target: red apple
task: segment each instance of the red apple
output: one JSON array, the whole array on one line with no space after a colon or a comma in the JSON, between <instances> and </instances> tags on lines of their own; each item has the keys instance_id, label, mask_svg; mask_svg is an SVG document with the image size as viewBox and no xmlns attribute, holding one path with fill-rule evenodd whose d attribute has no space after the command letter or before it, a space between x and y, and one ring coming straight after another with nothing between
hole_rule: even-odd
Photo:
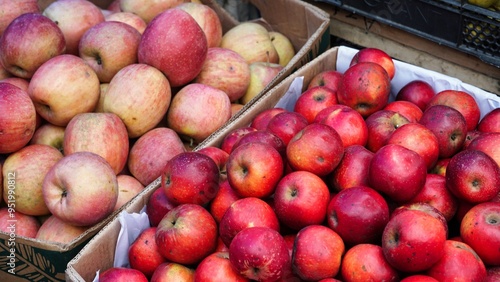
<instances>
[{"instance_id":1,"label":"red apple","mask_svg":"<svg viewBox=\"0 0 500 282\"><path fill-rule=\"evenodd\" d=\"M377 63L369 62L360 62L351 66L344 72L337 93L338 103L346 105L357 111L365 118L375 112L384 108L387 104L389 100L390 88L390 77L384 68Z\"/></svg>"},{"instance_id":2,"label":"red apple","mask_svg":"<svg viewBox=\"0 0 500 282\"><path fill-rule=\"evenodd\" d=\"M389 110L397 112L404 116L411 122L418 122L423 114L423 110L419 108L416 104L412 103L413 102L398 100L400 101L395 101L388 103L384 109L385 110Z\"/></svg>"},{"instance_id":3,"label":"red apple","mask_svg":"<svg viewBox=\"0 0 500 282\"><path fill-rule=\"evenodd\" d=\"M195 270L186 266L182 264L170 262L165 262L158 266L150 280L150 282L167 282L171 281L182 282L190 282L194 281L195 275Z\"/></svg>"},{"instance_id":4,"label":"red apple","mask_svg":"<svg viewBox=\"0 0 500 282\"><path fill-rule=\"evenodd\" d=\"M293 170L302 170L310 172L320 176L325 176L333 171L338 165L343 157L344 147L341 138L335 129L325 124L318 123L314 123L306 126L295 135L289 142L286 148L286 155L288 163Z\"/></svg>"},{"instance_id":5,"label":"red apple","mask_svg":"<svg viewBox=\"0 0 500 282\"><path fill-rule=\"evenodd\" d=\"M445 252L446 232L443 222L426 212L419 210L408 209L392 217L387 224L383 232L382 239L382 247L385 257L390 264L399 271L414 273L426 270L431 267L442 258Z\"/></svg>"},{"instance_id":6,"label":"red apple","mask_svg":"<svg viewBox=\"0 0 500 282\"><path fill-rule=\"evenodd\" d=\"M439 157L439 141L435 134L428 128L421 124L414 122L410 122L399 127L393 132L386 142L386 144L397 144L414 151L420 155L424 160L428 170L434 167Z\"/></svg>"},{"instance_id":7,"label":"red apple","mask_svg":"<svg viewBox=\"0 0 500 282\"><path fill-rule=\"evenodd\" d=\"M376 48L363 48L356 52L351 61L349 66L352 66L358 63L363 62L371 62L376 63L380 65L385 69L391 80L392 80L395 74L395 66L394 62L390 56L384 51L380 49Z\"/></svg>"},{"instance_id":8,"label":"red apple","mask_svg":"<svg viewBox=\"0 0 500 282\"><path fill-rule=\"evenodd\" d=\"M486 266L500 266L500 249L492 246L500 246L500 203L490 202L476 204L466 213L461 222L460 227L460 236L464 243L468 244L479 256Z\"/></svg>"},{"instance_id":9,"label":"red apple","mask_svg":"<svg viewBox=\"0 0 500 282\"><path fill-rule=\"evenodd\" d=\"M106 270L105 270L99 274L99 281L104 282L112 282L110 281L117 282L133 281L142 282L148 282L148 278L140 271L135 269L123 267L112 267Z\"/></svg>"},{"instance_id":10,"label":"red apple","mask_svg":"<svg viewBox=\"0 0 500 282\"><path fill-rule=\"evenodd\" d=\"M374 153L360 145L350 145L352 146L345 147L343 156L340 162L329 177L328 175L329 182L336 191L340 191L355 186L368 186L368 171L370 163L374 155Z\"/></svg>"},{"instance_id":11,"label":"red apple","mask_svg":"<svg viewBox=\"0 0 500 282\"><path fill-rule=\"evenodd\" d=\"M16 18L21 15L27 13L40 13L40 8L38 4L38 1L34 0L25 0L13 2L8 0L0 0L0 6L2 6L2 17L0 20L0 36L11 22Z\"/></svg>"},{"instance_id":12,"label":"red apple","mask_svg":"<svg viewBox=\"0 0 500 282\"><path fill-rule=\"evenodd\" d=\"M341 259L345 251L345 247L341 237L333 230L323 225L310 225L300 230L296 236L292 259L292 266L295 272L301 279L311 281L317 281L326 278L335 276L340 272Z\"/></svg>"},{"instance_id":13,"label":"red apple","mask_svg":"<svg viewBox=\"0 0 500 282\"><path fill-rule=\"evenodd\" d=\"M364 120L366 124L368 131L368 137L366 145L366 148L373 152L378 151L382 146L386 145L387 141L394 131L399 127L410 122L408 119L402 115L396 112L387 110L381 110L372 114Z\"/></svg>"},{"instance_id":14,"label":"red apple","mask_svg":"<svg viewBox=\"0 0 500 282\"><path fill-rule=\"evenodd\" d=\"M154 272L159 265L167 261L160 253L156 244L155 238L157 227L151 227L142 231L137 238L133 241L128 250L128 257L130 268L140 270L146 277L151 278Z\"/></svg>"},{"instance_id":15,"label":"red apple","mask_svg":"<svg viewBox=\"0 0 500 282\"><path fill-rule=\"evenodd\" d=\"M277 185L273 198L274 200L274 210L281 223L292 229L297 231L307 226L315 224L322 224L326 216L328 203L330 199L330 194L327 185L320 177L313 173L306 171L295 171L284 176Z\"/></svg>"},{"instance_id":16,"label":"red apple","mask_svg":"<svg viewBox=\"0 0 500 282\"><path fill-rule=\"evenodd\" d=\"M440 281L454 281L458 280L467 281L483 281L487 275L485 265L473 249L465 243L453 240L446 240L445 243L444 253L441 259L425 272L428 275Z\"/></svg>"},{"instance_id":17,"label":"red apple","mask_svg":"<svg viewBox=\"0 0 500 282\"><path fill-rule=\"evenodd\" d=\"M487 270L487 277L482 281L487 282L494 282L499 280L500 278L500 267L488 267Z\"/></svg>"},{"instance_id":18,"label":"red apple","mask_svg":"<svg viewBox=\"0 0 500 282\"><path fill-rule=\"evenodd\" d=\"M381 246L373 244L358 244L348 249L342 259L341 270L341 275L344 281L399 281L400 277L399 272L389 264L385 257Z\"/></svg>"},{"instance_id":19,"label":"red apple","mask_svg":"<svg viewBox=\"0 0 500 282\"><path fill-rule=\"evenodd\" d=\"M132 146L129 153L127 164L131 174L135 177L145 186L152 182L160 176L169 160L178 154L186 151L180 138L176 132L169 128L165 127L159 127L150 130L138 138Z\"/></svg>"},{"instance_id":20,"label":"red apple","mask_svg":"<svg viewBox=\"0 0 500 282\"><path fill-rule=\"evenodd\" d=\"M465 140L463 145L462 150L467 149L470 144L474 139L478 137L482 134L485 133L480 131L475 129L476 130L468 131L466 134Z\"/></svg>"},{"instance_id":21,"label":"red apple","mask_svg":"<svg viewBox=\"0 0 500 282\"><path fill-rule=\"evenodd\" d=\"M427 168L424 159L417 153L400 145L394 144L388 144L378 150L374 155L370 164L369 171L369 183L372 188L386 195L392 200L399 203L405 202L416 196L424 186L426 180Z\"/></svg>"},{"instance_id":22,"label":"red apple","mask_svg":"<svg viewBox=\"0 0 500 282\"><path fill-rule=\"evenodd\" d=\"M398 92L395 99L397 101L407 101L411 102L415 104L423 111L425 110L429 101L433 98L436 93L431 85L427 82L423 80L416 79L412 80L403 86Z\"/></svg>"},{"instance_id":23,"label":"red apple","mask_svg":"<svg viewBox=\"0 0 500 282\"><path fill-rule=\"evenodd\" d=\"M465 118L460 112L453 108L445 105L435 105L427 108L424 112L419 122L420 123L432 131L438 139L439 143L439 158L446 158L450 157L459 151L463 146L467 132L467 126Z\"/></svg>"},{"instance_id":24,"label":"red apple","mask_svg":"<svg viewBox=\"0 0 500 282\"><path fill-rule=\"evenodd\" d=\"M471 142L467 148L470 149L478 150L482 151L494 159L496 163L500 166L500 146L498 146L500 139L500 133L494 132L490 133L484 133L477 137L473 140Z\"/></svg>"},{"instance_id":25,"label":"red apple","mask_svg":"<svg viewBox=\"0 0 500 282\"><path fill-rule=\"evenodd\" d=\"M492 110L485 114L479 122L477 128L478 131L483 132L496 132L500 133L500 108L496 108Z\"/></svg>"},{"instance_id":26,"label":"red apple","mask_svg":"<svg viewBox=\"0 0 500 282\"><path fill-rule=\"evenodd\" d=\"M197 263L214 251L217 244L217 224L208 211L202 206L195 204L182 204L169 211L157 226L156 237L156 242L159 251L163 257L170 261L187 265Z\"/></svg>"},{"instance_id":27,"label":"red apple","mask_svg":"<svg viewBox=\"0 0 500 282\"><path fill-rule=\"evenodd\" d=\"M356 186L338 192L329 202L327 210L327 225L339 235L346 245L352 246L365 243L376 243L380 241L384 228L389 220L389 208L387 202L376 190L366 186Z\"/></svg>"},{"instance_id":28,"label":"red apple","mask_svg":"<svg viewBox=\"0 0 500 282\"><path fill-rule=\"evenodd\" d=\"M417 210L425 212L438 219L442 224L446 232L446 237L448 238L449 231L448 228L448 223L446 219L442 213L436 208L428 203L422 202L417 202L415 203L407 203L399 206L393 210L392 210L391 214L391 218L396 216L399 214L408 210Z\"/></svg>"},{"instance_id":29,"label":"red apple","mask_svg":"<svg viewBox=\"0 0 500 282\"><path fill-rule=\"evenodd\" d=\"M348 106L337 104L324 109L316 117L314 122L328 125L337 131L342 141L344 147L350 146L355 144L365 146L368 140L368 128L364 119L358 112Z\"/></svg>"},{"instance_id":30,"label":"red apple","mask_svg":"<svg viewBox=\"0 0 500 282\"><path fill-rule=\"evenodd\" d=\"M495 197L500 191L500 168L493 159L483 152L478 150L469 149L456 153L451 159L446 170L446 186L457 198L462 199L471 203L479 203L489 201Z\"/></svg>"},{"instance_id":31,"label":"red apple","mask_svg":"<svg viewBox=\"0 0 500 282\"><path fill-rule=\"evenodd\" d=\"M162 187L169 201L176 205L189 203L193 204L204 205L211 201L216 195L218 191L220 175L218 166L213 159L206 155L198 152L183 152L171 158L167 163L161 175Z\"/></svg>"},{"instance_id":32,"label":"red apple","mask_svg":"<svg viewBox=\"0 0 500 282\"><path fill-rule=\"evenodd\" d=\"M244 144L254 142L259 142L264 143L270 145L274 148L285 158L286 156L286 146L281 138L267 130L256 130L252 132L249 132L240 138L239 138L238 142L233 145L232 150Z\"/></svg>"},{"instance_id":33,"label":"red apple","mask_svg":"<svg viewBox=\"0 0 500 282\"><path fill-rule=\"evenodd\" d=\"M33 102L25 91L9 83L0 82L0 107L3 109L0 112L0 132L3 132L0 136L0 154L5 154L14 152L27 145L34 134L36 126L36 111Z\"/></svg>"},{"instance_id":34,"label":"red apple","mask_svg":"<svg viewBox=\"0 0 500 282\"><path fill-rule=\"evenodd\" d=\"M428 108L434 105L443 105L451 107L455 109L461 113L465 119L466 125L467 130L474 130L477 126L481 115L479 107L474 97L470 94L464 91L456 90L444 90L437 93L428 103L427 108Z\"/></svg>"},{"instance_id":35,"label":"red apple","mask_svg":"<svg viewBox=\"0 0 500 282\"><path fill-rule=\"evenodd\" d=\"M250 227L240 231L233 239L229 247L229 260L236 271L242 276L252 280L263 281L275 281L283 277L285 268L290 262L290 257L286 243L282 235L277 231L268 227Z\"/></svg>"},{"instance_id":36,"label":"red apple","mask_svg":"<svg viewBox=\"0 0 500 282\"><path fill-rule=\"evenodd\" d=\"M270 119L266 129L267 130L281 138L286 146L290 141L297 133L303 129L309 124L306 118L300 114L296 112L290 111L285 111L274 116Z\"/></svg>"},{"instance_id":37,"label":"red apple","mask_svg":"<svg viewBox=\"0 0 500 282\"><path fill-rule=\"evenodd\" d=\"M245 135L250 132L258 131L257 130L257 129L253 127L249 126L244 126L242 127L238 127L232 130L224 136L219 147L223 150L228 153L231 153L235 144Z\"/></svg>"},{"instance_id":38,"label":"red apple","mask_svg":"<svg viewBox=\"0 0 500 282\"><path fill-rule=\"evenodd\" d=\"M297 112L305 117L309 123L313 122L317 114L322 110L330 106L337 104L337 100L336 91L333 90L325 86L317 86L306 90L300 95L295 103L293 111Z\"/></svg>"},{"instance_id":39,"label":"red apple","mask_svg":"<svg viewBox=\"0 0 500 282\"><path fill-rule=\"evenodd\" d=\"M217 194L213 200L209 204L209 210L212 216L213 216L217 223L219 223L227 210L232 204L240 198L229 184L228 180L226 179L219 183L219 190Z\"/></svg>"},{"instance_id":40,"label":"red apple","mask_svg":"<svg viewBox=\"0 0 500 282\"><path fill-rule=\"evenodd\" d=\"M152 193L147 201L146 206L146 213L148 216L150 223L151 227L156 227L166 214L176 206L171 202L169 201L164 192L163 189L159 188Z\"/></svg>"},{"instance_id":41,"label":"red apple","mask_svg":"<svg viewBox=\"0 0 500 282\"><path fill-rule=\"evenodd\" d=\"M259 198L251 197L245 197L247 198L238 199L229 206L221 219L219 225L219 235L221 239L226 246L230 246L231 242L238 233L247 228L257 226L270 228L280 232L280 227L278 218L273 209L269 204Z\"/></svg>"},{"instance_id":42,"label":"red apple","mask_svg":"<svg viewBox=\"0 0 500 282\"><path fill-rule=\"evenodd\" d=\"M36 217L31 215L27 215L15 210L15 206L12 201L10 203L7 202L6 206L0 208L0 231L7 233L9 237L6 241L5 244L10 247L15 243L15 238L9 234L14 234L18 236L23 236L29 238L36 238L37 233L40 227L40 223Z\"/></svg>"},{"instance_id":43,"label":"red apple","mask_svg":"<svg viewBox=\"0 0 500 282\"><path fill-rule=\"evenodd\" d=\"M407 276L401 280L399 281L402 282L439 282L438 280L430 276L422 274L412 274L414 275Z\"/></svg>"},{"instance_id":44,"label":"red apple","mask_svg":"<svg viewBox=\"0 0 500 282\"><path fill-rule=\"evenodd\" d=\"M215 146L206 146L196 151L200 153L204 154L210 157L216 164L219 169L220 175L220 181L226 178L226 164L230 154L220 148Z\"/></svg>"},{"instance_id":45,"label":"red apple","mask_svg":"<svg viewBox=\"0 0 500 282\"><path fill-rule=\"evenodd\" d=\"M205 35L207 40L207 44L208 48L221 46L220 45L222 39L223 31L221 21L218 16L216 12L209 6L202 3L198 3L187 1L176 6L176 7L185 11L193 17L199 25L203 31Z\"/></svg>"},{"instance_id":46,"label":"red apple","mask_svg":"<svg viewBox=\"0 0 500 282\"><path fill-rule=\"evenodd\" d=\"M278 114L287 111L283 108L278 108L271 108L263 110L256 115L252 120L250 126L256 129L266 129L269 122L271 118Z\"/></svg>"},{"instance_id":47,"label":"red apple","mask_svg":"<svg viewBox=\"0 0 500 282\"><path fill-rule=\"evenodd\" d=\"M250 142L242 145L234 149L229 156L226 166L228 182L240 197L253 197L264 198L270 196L274 191L277 184L280 180L284 172L284 163L281 155L273 146L260 142Z\"/></svg>"},{"instance_id":48,"label":"red apple","mask_svg":"<svg viewBox=\"0 0 500 282\"><path fill-rule=\"evenodd\" d=\"M29 80L24 78L16 77L6 77L8 78L0 79L0 82L4 82L12 84L18 87L27 92L28 90L29 84Z\"/></svg>"},{"instance_id":49,"label":"red apple","mask_svg":"<svg viewBox=\"0 0 500 282\"><path fill-rule=\"evenodd\" d=\"M435 165L430 171L429 169L429 173L434 173L443 176L445 176L446 170L446 168L451 158L441 158L443 159L438 159L438 160Z\"/></svg>"},{"instance_id":50,"label":"red apple","mask_svg":"<svg viewBox=\"0 0 500 282\"><path fill-rule=\"evenodd\" d=\"M55 22L64 35L66 46L66 54L78 55L78 46L81 38L86 31L97 24L105 21L105 17L101 10L97 5L90 1L74 0L59 0L53 2L43 10L43 15Z\"/></svg>"},{"instance_id":51,"label":"red apple","mask_svg":"<svg viewBox=\"0 0 500 282\"><path fill-rule=\"evenodd\" d=\"M65 52L65 40L60 28L50 19L39 13L25 13L13 19L3 32L0 38L0 63L7 71L15 76L28 79L32 77L36 70L44 63L50 59Z\"/></svg>"},{"instance_id":52,"label":"red apple","mask_svg":"<svg viewBox=\"0 0 500 282\"><path fill-rule=\"evenodd\" d=\"M226 252L215 252L209 255L200 262L196 268L195 273L194 281L218 282L222 281L245 282L249 281L249 279L244 277L238 273L231 263L229 259L229 252L225 251Z\"/></svg>"},{"instance_id":53,"label":"red apple","mask_svg":"<svg viewBox=\"0 0 500 282\"><path fill-rule=\"evenodd\" d=\"M168 79L172 87L179 87L185 85L196 77L201 70L204 60L206 59L208 46L204 32L193 17L183 10L174 8L163 11L150 22L142 35L138 50L138 62L148 64L162 71ZM167 40L159 40L160 37Z\"/></svg>"},{"instance_id":54,"label":"red apple","mask_svg":"<svg viewBox=\"0 0 500 282\"><path fill-rule=\"evenodd\" d=\"M317 86L324 86L329 88L335 91L337 91L338 87L339 84L343 74L341 72L334 70L323 70L318 73L312 77L307 86L307 89Z\"/></svg>"}]
</instances>

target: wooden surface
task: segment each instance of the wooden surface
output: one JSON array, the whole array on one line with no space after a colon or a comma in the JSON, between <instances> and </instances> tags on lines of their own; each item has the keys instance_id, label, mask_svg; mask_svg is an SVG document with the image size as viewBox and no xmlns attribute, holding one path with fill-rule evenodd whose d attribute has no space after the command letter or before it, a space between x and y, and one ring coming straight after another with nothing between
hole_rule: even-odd
<instances>
[{"instance_id":1,"label":"wooden surface","mask_svg":"<svg viewBox=\"0 0 500 282\"><path fill-rule=\"evenodd\" d=\"M383 24L364 17L341 9L330 4L313 0L304 0L324 10L330 14L331 18L330 33L334 36L360 46L380 48L389 53L393 58L419 66L451 76L495 94L500 95L500 68L484 62L476 57L457 50L409 33L400 29Z\"/></svg>"}]
</instances>

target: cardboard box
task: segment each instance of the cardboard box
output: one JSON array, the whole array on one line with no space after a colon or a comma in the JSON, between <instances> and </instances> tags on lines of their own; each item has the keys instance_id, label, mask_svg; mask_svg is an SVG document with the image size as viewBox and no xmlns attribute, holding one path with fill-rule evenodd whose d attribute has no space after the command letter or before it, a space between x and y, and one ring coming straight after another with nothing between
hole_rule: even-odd
<instances>
[{"instance_id":1,"label":"cardboard box","mask_svg":"<svg viewBox=\"0 0 500 282\"><path fill-rule=\"evenodd\" d=\"M266 25L269 29L281 32L290 38L296 50L296 54L290 62L261 94L265 93L269 89L297 69L305 64L330 47L330 17L326 12L308 3L298 0L275 0L271 1L259 0L250 0L259 10L262 17L258 21ZM0 232L0 278L9 281L64 281L67 264L98 231L115 217L118 213L115 213L102 222L92 227L83 234L68 244L57 244L16 236L15 241L15 276L9 273L10 250L11 246L8 245L10 234ZM213 0L202 0L202 2L215 10L221 20L224 32L238 24L233 17ZM112 0L91 0L102 8L106 8ZM40 7L46 7L54 0L39 0ZM146 189L139 195L140 199L146 198L152 187Z\"/></svg>"},{"instance_id":2,"label":"cardboard box","mask_svg":"<svg viewBox=\"0 0 500 282\"><path fill-rule=\"evenodd\" d=\"M92 281L98 270L102 271L113 266L121 266L125 265L123 261L115 261L115 253L120 250L127 250L129 245L145 226L149 224L144 209L151 194L162 185L158 178L154 183L148 186L142 196L131 201L121 215L114 219L101 230L81 251L74 259L69 262L66 272L67 281ZM219 146L223 138L233 129L249 125L254 117L263 110L275 107L283 107L291 110L297 99L304 90L313 76L324 70L337 70L344 72L347 68L351 58L357 50L342 46L329 49L282 81L259 99L242 115L235 120L228 126L220 130L194 149L197 150L207 146ZM392 82L391 99L395 98L398 90L411 80L418 78L429 82L436 90L447 89L462 89L474 95L482 111L482 116L489 111L500 106L500 97L471 85L465 84L457 79L401 62L396 61L396 75ZM122 228L122 221L128 225ZM123 260L123 254L116 257ZM129 222L124 218L134 219Z\"/></svg>"}]
</instances>

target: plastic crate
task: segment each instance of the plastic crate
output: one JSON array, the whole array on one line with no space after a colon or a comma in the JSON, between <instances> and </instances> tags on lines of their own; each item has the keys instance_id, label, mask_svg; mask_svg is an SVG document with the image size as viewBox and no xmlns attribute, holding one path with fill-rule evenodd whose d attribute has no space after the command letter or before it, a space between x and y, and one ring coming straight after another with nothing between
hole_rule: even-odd
<instances>
[{"instance_id":1,"label":"plastic crate","mask_svg":"<svg viewBox=\"0 0 500 282\"><path fill-rule=\"evenodd\" d=\"M468 4L466 0L459 1L454 0L335 0L319 0L317 1L328 3L350 12L361 15L369 19L395 27L435 42L475 56L487 63L500 67L500 12Z\"/></svg>"}]
</instances>

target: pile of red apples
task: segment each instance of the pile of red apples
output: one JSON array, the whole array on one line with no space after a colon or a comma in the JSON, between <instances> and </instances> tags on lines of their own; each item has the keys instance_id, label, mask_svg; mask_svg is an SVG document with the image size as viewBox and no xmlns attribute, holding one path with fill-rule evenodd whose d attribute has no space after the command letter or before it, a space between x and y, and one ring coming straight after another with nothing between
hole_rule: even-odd
<instances>
[{"instance_id":1,"label":"pile of red apples","mask_svg":"<svg viewBox=\"0 0 500 282\"><path fill-rule=\"evenodd\" d=\"M190 150L224 124L249 101L266 87L295 55L294 46L286 36L260 23L243 21L223 33L222 21L215 9L198 1L165 0L159 1L115 0L105 10L86 0L65 0L51 1L43 8L34 0L0 0L0 172L0 231L30 238L67 244L96 224L102 222L159 177L166 164L173 156ZM8 218L18 220L15 232L9 228Z\"/></svg>"},{"instance_id":2,"label":"pile of red apples","mask_svg":"<svg viewBox=\"0 0 500 282\"><path fill-rule=\"evenodd\" d=\"M411 81L398 92L394 102L389 99L391 82L396 70L392 59L385 51L374 48L363 48L356 53L346 71L325 70L313 77L295 103L293 111L277 108L264 109L252 119L251 124L233 130L223 138L220 147L211 146L177 155L170 160L162 174L161 185L149 198L146 208L151 227L143 231L128 249L130 268L116 267L101 272L101 280L134 277L134 281L156 281L175 276L178 281L499 281L500 270L500 108L481 115L479 105L471 94L457 90L444 90L436 93L430 84L422 80Z\"/></svg>"}]
</instances>

